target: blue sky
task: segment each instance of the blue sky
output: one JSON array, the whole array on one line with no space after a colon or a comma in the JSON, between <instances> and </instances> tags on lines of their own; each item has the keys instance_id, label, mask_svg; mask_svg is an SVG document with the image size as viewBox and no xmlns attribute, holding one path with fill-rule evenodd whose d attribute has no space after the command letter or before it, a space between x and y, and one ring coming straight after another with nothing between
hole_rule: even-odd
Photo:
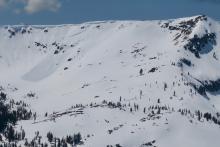
<instances>
[{"instance_id":1,"label":"blue sky","mask_svg":"<svg viewBox=\"0 0 220 147\"><path fill-rule=\"evenodd\" d=\"M205 14L215 19L220 20L220 0L0 0L0 25L11 24L19 24L23 23L28 24L64 24L79 23L88 21L105 20L142 20L163 19L174 18L197 15L200 14Z\"/></svg>"}]
</instances>

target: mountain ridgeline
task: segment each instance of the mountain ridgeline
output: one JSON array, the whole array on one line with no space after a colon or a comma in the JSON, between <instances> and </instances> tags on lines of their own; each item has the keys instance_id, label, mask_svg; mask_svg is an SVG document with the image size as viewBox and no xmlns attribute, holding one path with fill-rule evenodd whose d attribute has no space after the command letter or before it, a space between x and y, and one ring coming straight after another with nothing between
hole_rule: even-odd
<instances>
[{"instance_id":1,"label":"mountain ridgeline","mask_svg":"<svg viewBox=\"0 0 220 147\"><path fill-rule=\"evenodd\" d=\"M220 23L204 15L169 20L147 21L108 21L90 22L72 25L41 26L36 25L0 26L0 147L22 146L29 147L41 146L46 147L129 147L209 147L207 146L218 147L220 143L220 45Z\"/></svg>"}]
</instances>

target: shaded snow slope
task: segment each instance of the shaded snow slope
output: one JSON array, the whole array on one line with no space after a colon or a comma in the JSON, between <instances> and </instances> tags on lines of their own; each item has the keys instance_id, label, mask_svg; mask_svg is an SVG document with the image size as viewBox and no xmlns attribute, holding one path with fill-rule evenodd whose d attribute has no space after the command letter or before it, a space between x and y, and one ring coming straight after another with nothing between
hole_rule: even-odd
<instances>
[{"instance_id":1,"label":"shaded snow slope","mask_svg":"<svg viewBox=\"0 0 220 147\"><path fill-rule=\"evenodd\" d=\"M75 25L45 26L0 26L0 91L6 93L9 100L24 101L36 115L27 120L20 120L14 127L18 132L21 127L25 130L27 141L36 141L41 136L41 142L45 142L51 145L58 144L54 139L51 144L47 139L47 133L52 132L55 137L60 138L80 132L83 136L79 146L86 147L109 147L113 146L132 147L179 147L218 147L220 143L220 101L219 97L220 85L220 48L219 44L220 24L212 19L205 16L195 16L193 17L159 21L118 21L92 22ZM25 140L19 140L18 144L24 145ZM38 130L39 134L35 137Z\"/></svg>"}]
</instances>

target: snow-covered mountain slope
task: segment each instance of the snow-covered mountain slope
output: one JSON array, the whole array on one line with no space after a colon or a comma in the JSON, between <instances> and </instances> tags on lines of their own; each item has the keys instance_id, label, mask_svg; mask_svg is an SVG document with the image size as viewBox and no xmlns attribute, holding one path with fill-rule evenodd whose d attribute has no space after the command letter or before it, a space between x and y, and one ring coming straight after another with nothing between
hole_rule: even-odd
<instances>
[{"instance_id":1,"label":"snow-covered mountain slope","mask_svg":"<svg viewBox=\"0 0 220 147\"><path fill-rule=\"evenodd\" d=\"M220 127L220 48L220 24L212 19L205 16L194 16L194 17L160 21L116 21L92 22L75 25L45 26L0 26L0 83L1 99L6 98L6 100L0 100L0 104L8 105L9 113L22 108L21 115L14 113L17 118L13 124L11 120L5 121L0 119L0 123L6 123L1 132L2 144L10 141L22 146L34 146L41 144L52 146L64 146L73 144L84 147L127 147L208 147L219 147ZM78 131L81 135L82 139L71 141L71 137L65 137L70 134L76 138ZM9 126L13 126L17 133L13 132Z\"/></svg>"}]
</instances>

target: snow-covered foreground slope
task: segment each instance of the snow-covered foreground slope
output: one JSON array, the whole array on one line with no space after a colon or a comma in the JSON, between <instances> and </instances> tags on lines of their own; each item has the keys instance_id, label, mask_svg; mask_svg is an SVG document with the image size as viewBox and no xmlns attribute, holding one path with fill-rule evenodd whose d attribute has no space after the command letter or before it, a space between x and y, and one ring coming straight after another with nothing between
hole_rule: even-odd
<instances>
[{"instance_id":1,"label":"snow-covered foreground slope","mask_svg":"<svg viewBox=\"0 0 220 147\"><path fill-rule=\"evenodd\" d=\"M19 133L25 131L25 137L13 137L16 132L12 133L10 140L8 127L2 129L2 144L10 141L22 146L34 146L41 144L52 146L62 146L74 144L66 138L79 132L83 138L75 145L85 147L169 147L219 147L220 141L220 101L219 97L220 87L220 38L220 24L205 16L196 16L194 17L163 21L117 21L93 22L75 25L45 26L6 26L0 27L0 83L1 99L6 94L5 104L9 104L8 109L12 111L21 108L31 111L31 115L21 115L14 125L11 121L7 121L7 126L11 126ZM48 132L53 133L53 138L48 142ZM15 104L21 100L21 104ZM4 121L0 119L0 124Z\"/></svg>"}]
</instances>

